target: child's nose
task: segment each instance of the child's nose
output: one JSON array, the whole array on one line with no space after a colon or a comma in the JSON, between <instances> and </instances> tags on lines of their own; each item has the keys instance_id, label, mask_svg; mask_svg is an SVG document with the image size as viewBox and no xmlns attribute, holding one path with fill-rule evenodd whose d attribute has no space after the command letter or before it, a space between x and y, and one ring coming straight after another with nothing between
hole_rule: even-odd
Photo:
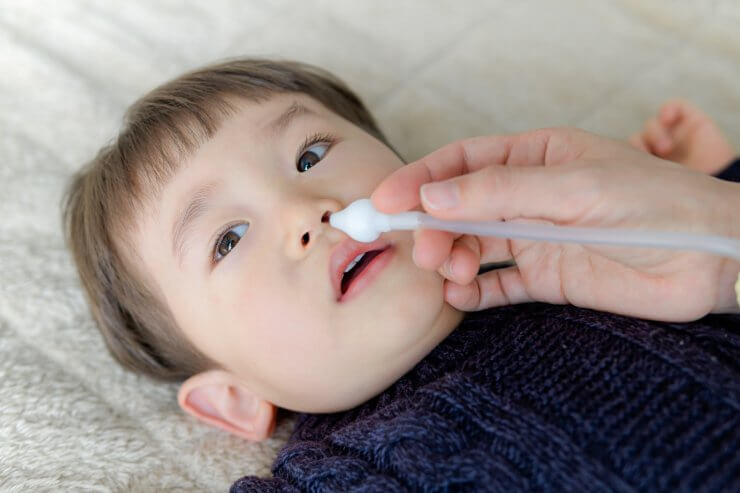
<instances>
[{"instance_id":1,"label":"child's nose","mask_svg":"<svg viewBox=\"0 0 740 493\"><path fill-rule=\"evenodd\" d=\"M287 235L286 252L288 256L297 259L308 253L319 239L325 235L329 236L323 239L329 246L342 239L343 234L340 230L336 230L330 226L329 221L330 215L344 208L342 202L333 198L307 199L293 196L293 200L284 202L282 219L288 226Z\"/></svg>"},{"instance_id":2,"label":"child's nose","mask_svg":"<svg viewBox=\"0 0 740 493\"><path fill-rule=\"evenodd\" d=\"M314 231L309 230L304 232L301 238L301 244L304 248L308 248L312 240L315 239L315 235L318 233L314 230ZM320 219L320 224L328 224L330 215L331 215L331 211L328 210L323 212Z\"/></svg>"}]
</instances>

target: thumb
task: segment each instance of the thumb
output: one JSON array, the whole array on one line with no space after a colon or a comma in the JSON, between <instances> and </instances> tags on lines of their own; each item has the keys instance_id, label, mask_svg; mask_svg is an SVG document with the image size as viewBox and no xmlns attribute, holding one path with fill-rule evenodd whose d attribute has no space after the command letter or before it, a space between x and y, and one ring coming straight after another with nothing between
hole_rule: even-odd
<instances>
[{"instance_id":1,"label":"thumb","mask_svg":"<svg viewBox=\"0 0 740 493\"><path fill-rule=\"evenodd\" d=\"M420 189L421 203L428 213L441 219L455 219L475 221L488 221L522 217L554 220L560 218L567 207L573 207L573 194L568 193L569 186L565 167L548 167L538 166L516 167L501 165L491 165L473 172L442 181L424 184Z\"/></svg>"}]
</instances>

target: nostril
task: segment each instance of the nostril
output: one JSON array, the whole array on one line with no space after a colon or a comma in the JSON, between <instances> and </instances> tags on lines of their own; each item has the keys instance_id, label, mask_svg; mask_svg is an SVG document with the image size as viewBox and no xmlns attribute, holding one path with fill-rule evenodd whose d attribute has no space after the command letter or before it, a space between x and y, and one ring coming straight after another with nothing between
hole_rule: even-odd
<instances>
[{"instance_id":1,"label":"nostril","mask_svg":"<svg viewBox=\"0 0 740 493\"><path fill-rule=\"evenodd\" d=\"M321 221L322 223L326 223L330 221L329 220L331 213L330 211L326 211L322 216Z\"/></svg>"},{"instance_id":2,"label":"nostril","mask_svg":"<svg viewBox=\"0 0 740 493\"><path fill-rule=\"evenodd\" d=\"M310 239L309 233L307 231L302 237L301 241L303 246L305 246L309 243Z\"/></svg>"}]
</instances>

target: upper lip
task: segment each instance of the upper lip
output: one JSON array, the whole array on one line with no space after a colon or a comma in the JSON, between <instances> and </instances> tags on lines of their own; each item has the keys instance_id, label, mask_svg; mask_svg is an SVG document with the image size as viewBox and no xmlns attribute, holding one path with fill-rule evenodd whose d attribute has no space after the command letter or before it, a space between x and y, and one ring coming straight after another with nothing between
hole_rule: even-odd
<instances>
[{"instance_id":1,"label":"upper lip","mask_svg":"<svg viewBox=\"0 0 740 493\"><path fill-rule=\"evenodd\" d=\"M329 273L334 291L337 300L341 298L341 281L345 270L352 260L361 254L371 251L378 250L382 250L390 246L390 242L380 238L372 243L363 243L355 241L351 239L347 239L338 244L331 252L329 266Z\"/></svg>"}]
</instances>

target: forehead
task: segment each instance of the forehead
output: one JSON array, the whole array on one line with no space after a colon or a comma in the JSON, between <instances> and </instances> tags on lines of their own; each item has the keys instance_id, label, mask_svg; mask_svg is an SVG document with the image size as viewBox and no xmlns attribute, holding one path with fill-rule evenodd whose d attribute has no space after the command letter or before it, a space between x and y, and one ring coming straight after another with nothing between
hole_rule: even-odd
<instances>
[{"instance_id":1,"label":"forehead","mask_svg":"<svg viewBox=\"0 0 740 493\"><path fill-rule=\"evenodd\" d=\"M329 110L320 103L305 95L289 93L274 96L264 101L252 101L238 100L230 101L231 113L222 120L211 137L204 141L188 155L181 160L166 186L170 188L179 188L183 185L212 174L214 164L238 160L245 162L251 161L254 153L264 145L271 146L284 143L293 142L296 132L305 133L305 125L300 124L305 121L319 120L331 127L337 127L347 125L354 127L351 123ZM293 138L285 139L293 134Z\"/></svg>"},{"instance_id":2,"label":"forehead","mask_svg":"<svg viewBox=\"0 0 740 493\"><path fill-rule=\"evenodd\" d=\"M169 173L161 174L154 172L157 176L145 177L151 193L145 195L141 205L150 211L154 208L158 210L163 192L174 186L192 171L195 162L218 157L234 148L232 143L245 141L258 142L277 139L291 124L302 117L310 116L349 123L309 96L298 93L275 94L261 101L248 100L235 96L226 98L229 110L223 115L212 135L202 140L190 150L185 150L175 142L162 142L167 154L173 157ZM195 121L185 125L185 134L188 126L197 134L197 123Z\"/></svg>"},{"instance_id":3,"label":"forehead","mask_svg":"<svg viewBox=\"0 0 740 493\"><path fill-rule=\"evenodd\" d=\"M262 101L247 100L236 98L230 99L229 104L234 110L224 118L215 133L214 138L225 128L247 124L254 130L257 138L273 138L279 136L281 132L285 130L294 119L304 116L313 116L325 118L341 118L317 101L307 95L294 93L277 94Z\"/></svg>"}]
</instances>

